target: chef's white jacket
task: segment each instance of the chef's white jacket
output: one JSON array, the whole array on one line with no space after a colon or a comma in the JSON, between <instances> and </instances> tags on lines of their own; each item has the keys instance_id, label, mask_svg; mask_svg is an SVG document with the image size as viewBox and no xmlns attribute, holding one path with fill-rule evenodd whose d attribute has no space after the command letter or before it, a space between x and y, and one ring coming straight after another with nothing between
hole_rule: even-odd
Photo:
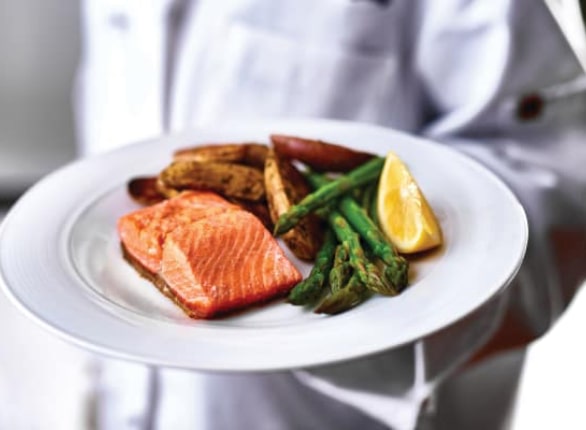
<instances>
[{"instance_id":1,"label":"chef's white jacket","mask_svg":"<svg viewBox=\"0 0 586 430\"><path fill-rule=\"evenodd\" d=\"M586 272L586 77L583 66L583 27L575 3L532 0L151 0L87 0L84 4L84 42L75 102L81 153L88 155L166 133L228 119L288 117L316 117L345 119L387 126L440 141L477 158L507 182L525 207L530 223L530 240L525 262L511 288L465 320L412 345L353 362L311 370L257 375L214 375L146 367L104 359L98 387L97 423L103 428L122 429L140 425L163 429L308 429L407 428L497 429L505 425L524 351L518 346L544 333L563 311ZM489 355L464 365L505 323L507 353Z\"/></svg>"}]
</instances>

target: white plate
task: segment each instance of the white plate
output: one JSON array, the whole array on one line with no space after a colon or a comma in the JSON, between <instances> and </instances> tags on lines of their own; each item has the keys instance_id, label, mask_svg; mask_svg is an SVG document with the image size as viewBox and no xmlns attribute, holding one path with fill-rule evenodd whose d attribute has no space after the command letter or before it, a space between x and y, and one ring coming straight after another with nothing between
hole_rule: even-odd
<instances>
[{"instance_id":1,"label":"white plate","mask_svg":"<svg viewBox=\"0 0 586 430\"><path fill-rule=\"evenodd\" d=\"M502 182L476 162L443 146L383 128L353 123L315 120L291 120L227 126L191 132L129 146L105 155L76 162L48 176L33 187L17 202L4 221L0 235L0 267L5 291L19 308L36 321L74 343L106 355L157 365L203 370L232 371L256 371L306 367L354 358L392 348L428 335L469 314L507 286L522 261L527 241L526 217L518 201ZM438 217L445 237L445 247L412 263L411 287L395 298L375 297L353 310L333 317L319 316L281 301L218 320L202 321L189 319L153 286L138 276L121 257L115 226L118 217L137 207L125 193L126 182L133 176L155 174L168 163L173 149L205 142L267 140L271 132L319 138L384 154L392 149L407 163ZM310 267L295 260L306 274Z\"/></svg>"}]
</instances>

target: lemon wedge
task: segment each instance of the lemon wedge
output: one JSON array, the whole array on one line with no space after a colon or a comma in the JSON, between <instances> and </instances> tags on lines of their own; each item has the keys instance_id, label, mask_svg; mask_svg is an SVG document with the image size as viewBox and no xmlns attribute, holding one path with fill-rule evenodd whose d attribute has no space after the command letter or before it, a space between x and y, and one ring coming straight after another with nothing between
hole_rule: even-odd
<instances>
[{"instance_id":1,"label":"lemon wedge","mask_svg":"<svg viewBox=\"0 0 586 430\"><path fill-rule=\"evenodd\" d=\"M442 244L442 233L434 213L421 190L407 167L395 153L389 152L386 157L385 162L380 178L377 199L377 211L380 227L400 253L414 253L430 249Z\"/></svg>"}]
</instances>

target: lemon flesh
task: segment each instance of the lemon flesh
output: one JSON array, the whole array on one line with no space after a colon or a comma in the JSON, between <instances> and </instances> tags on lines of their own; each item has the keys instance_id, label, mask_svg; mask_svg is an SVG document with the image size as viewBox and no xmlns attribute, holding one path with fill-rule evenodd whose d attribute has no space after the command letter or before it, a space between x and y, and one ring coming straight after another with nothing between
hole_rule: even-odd
<instances>
[{"instance_id":1,"label":"lemon flesh","mask_svg":"<svg viewBox=\"0 0 586 430\"><path fill-rule=\"evenodd\" d=\"M380 178L377 199L377 211L380 227L389 239L400 253L414 253L424 251L436 247L442 243L442 233L436 217L425 197L406 165L402 161L394 152L389 152L386 157L385 162Z\"/></svg>"}]
</instances>

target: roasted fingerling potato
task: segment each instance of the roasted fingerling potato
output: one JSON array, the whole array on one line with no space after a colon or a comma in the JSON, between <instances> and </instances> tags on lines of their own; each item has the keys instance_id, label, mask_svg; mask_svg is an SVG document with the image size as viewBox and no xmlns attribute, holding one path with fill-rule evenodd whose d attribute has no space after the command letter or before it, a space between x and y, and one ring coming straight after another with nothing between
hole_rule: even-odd
<instances>
[{"instance_id":1,"label":"roasted fingerling potato","mask_svg":"<svg viewBox=\"0 0 586 430\"><path fill-rule=\"evenodd\" d=\"M161 172L159 176L163 184L167 187L179 190L191 189L196 190L211 190L228 197L232 197L255 201L261 201L266 199L263 172L257 168L234 164L210 162L200 162L188 160L178 160L173 162Z\"/></svg>"},{"instance_id":2,"label":"roasted fingerling potato","mask_svg":"<svg viewBox=\"0 0 586 430\"><path fill-rule=\"evenodd\" d=\"M216 162L241 164L259 168L263 170L268 149L266 145L255 143L226 143L224 144L210 144L196 147L180 149L174 152L173 160L188 160L200 162Z\"/></svg>"},{"instance_id":3,"label":"roasted fingerling potato","mask_svg":"<svg viewBox=\"0 0 586 430\"><path fill-rule=\"evenodd\" d=\"M267 155L264 173L266 193L269 210L273 222L277 221L280 215L288 211L294 204L298 202L309 193L311 189L303 176L290 160L282 159L271 149ZM294 227L281 237L294 255L303 260L313 261L317 252L323 242L323 232L320 219L312 214L305 217Z\"/></svg>"},{"instance_id":4,"label":"roasted fingerling potato","mask_svg":"<svg viewBox=\"0 0 586 430\"><path fill-rule=\"evenodd\" d=\"M158 177L134 177L127 184L127 191L131 198L136 202L142 205L149 206L158 203L167 197L161 193L157 187Z\"/></svg>"}]
</instances>

